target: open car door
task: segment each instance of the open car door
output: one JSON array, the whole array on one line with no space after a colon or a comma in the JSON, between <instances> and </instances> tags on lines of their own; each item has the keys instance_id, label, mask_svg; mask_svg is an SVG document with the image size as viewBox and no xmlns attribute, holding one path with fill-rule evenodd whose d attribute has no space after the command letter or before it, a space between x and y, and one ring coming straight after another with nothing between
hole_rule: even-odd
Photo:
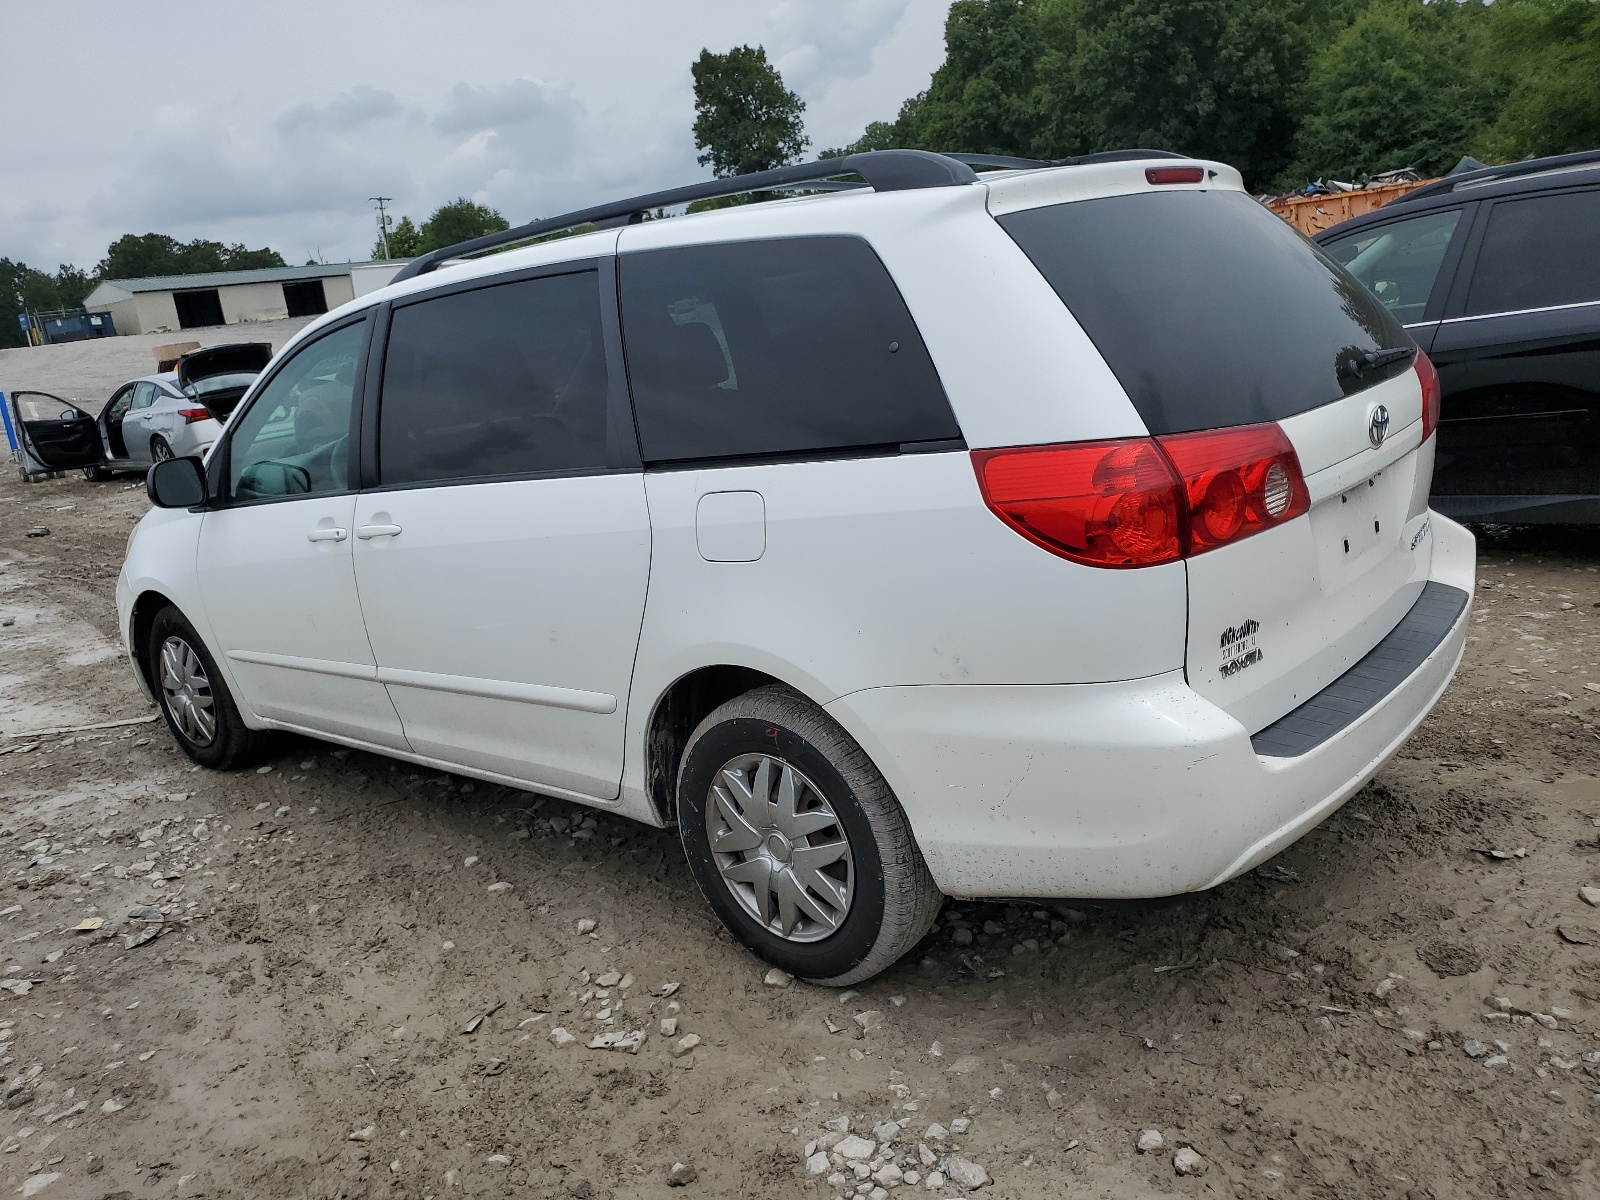
<instances>
[{"instance_id":1,"label":"open car door","mask_svg":"<svg viewBox=\"0 0 1600 1200\"><path fill-rule=\"evenodd\" d=\"M10 392L8 397L23 453L22 471L24 478L41 472L96 466L105 461L105 450L96 417L75 403L47 393L35 391Z\"/></svg>"},{"instance_id":2,"label":"open car door","mask_svg":"<svg viewBox=\"0 0 1600 1200\"><path fill-rule=\"evenodd\" d=\"M203 405L216 421L225 422L258 374L266 367L273 353L270 343L238 343L207 347L189 352L180 358L175 366L180 390Z\"/></svg>"}]
</instances>

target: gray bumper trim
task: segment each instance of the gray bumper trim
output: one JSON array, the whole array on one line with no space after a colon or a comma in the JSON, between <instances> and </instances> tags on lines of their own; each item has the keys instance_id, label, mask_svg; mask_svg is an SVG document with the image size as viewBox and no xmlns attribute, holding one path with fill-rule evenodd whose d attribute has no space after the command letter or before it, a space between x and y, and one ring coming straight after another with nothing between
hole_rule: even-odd
<instances>
[{"instance_id":1,"label":"gray bumper trim","mask_svg":"<svg viewBox=\"0 0 1600 1200\"><path fill-rule=\"evenodd\" d=\"M1387 636L1352 668L1319 693L1251 737L1252 744L1258 756L1290 759L1307 753L1355 722L1387 697L1421 665L1446 638L1470 599L1466 591L1435 581L1429 581L1410 610Z\"/></svg>"}]
</instances>

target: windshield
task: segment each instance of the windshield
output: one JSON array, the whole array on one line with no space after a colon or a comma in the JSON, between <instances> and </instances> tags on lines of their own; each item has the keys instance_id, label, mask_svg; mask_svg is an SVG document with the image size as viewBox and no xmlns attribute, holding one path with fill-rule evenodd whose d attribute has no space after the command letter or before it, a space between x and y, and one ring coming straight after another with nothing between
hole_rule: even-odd
<instances>
[{"instance_id":1,"label":"windshield","mask_svg":"<svg viewBox=\"0 0 1600 1200\"><path fill-rule=\"evenodd\" d=\"M1365 354L1413 345L1399 322L1344 268L1249 196L1231 191L1150 192L1068 203L1011 213L997 220L1034 263L1101 352L1153 435L1274 421L1330 403L1409 369L1409 356L1368 368Z\"/></svg>"}]
</instances>

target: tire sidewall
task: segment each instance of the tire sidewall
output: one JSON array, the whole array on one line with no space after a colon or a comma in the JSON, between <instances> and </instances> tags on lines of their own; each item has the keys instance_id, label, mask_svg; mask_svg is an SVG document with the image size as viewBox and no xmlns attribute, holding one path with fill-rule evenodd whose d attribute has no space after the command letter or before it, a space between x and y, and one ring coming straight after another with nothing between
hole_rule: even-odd
<instances>
[{"instance_id":1,"label":"tire sidewall","mask_svg":"<svg viewBox=\"0 0 1600 1200\"><path fill-rule=\"evenodd\" d=\"M146 650L148 667L158 707L171 734L188 757L202 766L219 769L229 764L238 752L239 731L242 727L226 685L208 648L189 622L173 607L160 612L153 621ZM173 718L161 681L161 651L167 637L180 636L200 657L210 682L216 733L209 746L199 746L186 736Z\"/></svg>"},{"instance_id":2,"label":"tire sidewall","mask_svg":"<svg viewBox=\"0 0 1600 1200\"><path fill-rule=\"evenodd\" d=\"M684 758L679 777L679 831L691 871L711 907L739 941L762 958L801 978L827 978L843 975L864 960L874 948L883 925L887 899L881 853L872 826L850 784L823 752L778 720L741 716L722 721L696 736ZM854 888L850 910L840 928L820 942L791 942L761 927L728 890L710 849L705 817L709 791L717 772L729 761L747 753L772 755L792 763L823 792L843 827L853 856Z\"/></svg>"}]
</instances>

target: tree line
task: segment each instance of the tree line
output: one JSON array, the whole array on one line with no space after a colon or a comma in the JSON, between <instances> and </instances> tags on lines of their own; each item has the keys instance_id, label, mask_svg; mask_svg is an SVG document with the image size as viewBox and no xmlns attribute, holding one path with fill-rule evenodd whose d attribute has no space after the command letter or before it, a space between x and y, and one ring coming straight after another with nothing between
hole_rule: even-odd
<instances>
[{"instance_id":1,"label":"tree line","mask_svg":"<svg viewBox=\"0 0 1600 1200\"><path fill-rule=\"evenodd\" d=\"M1465 154L1496 162L1600 147L1600 2L1593 0L1097 0L955 0L945 24L945 57L926 89L907 99L893 118L870 123L857 141L822 155L901 147L1053 159L1129 147L1173 150L1230 162L1254 191L1292 191L1317 178L1353 179L1407 166L1429 175L1447 170ZM697 146L719 176L795 162L806 145L802 100L786 89L761 48L738 47L723 56L704 52L694 67Z\"/></svg>"}]
</instances>

